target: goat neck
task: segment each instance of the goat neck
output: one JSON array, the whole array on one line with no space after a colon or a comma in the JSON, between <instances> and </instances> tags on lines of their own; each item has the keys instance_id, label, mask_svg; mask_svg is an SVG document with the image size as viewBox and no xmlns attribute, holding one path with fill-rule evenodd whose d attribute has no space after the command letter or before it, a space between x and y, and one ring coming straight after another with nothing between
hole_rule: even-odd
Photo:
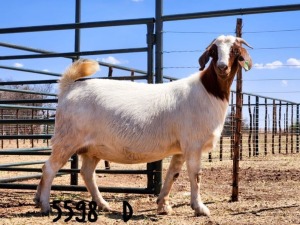
<instances>
[{"instance_id":1,"label":"goat neck","mask_svg":"<svg viewBox=\"0 0 300 225\"><path fill-rule=\"evenodd\" d=\"M214 63L212 61L209 66L209 67L200 74L200 77L201 81L208 93L222 100L222 101L226 100L225 101L229 102L230 93L230 89L235 75L238 69L238 62L239 61L235 60L231 68L231 71L229 76L225 79L224 79L217 75L217 74L214 67Z\"/></svg>"}]
</instances>

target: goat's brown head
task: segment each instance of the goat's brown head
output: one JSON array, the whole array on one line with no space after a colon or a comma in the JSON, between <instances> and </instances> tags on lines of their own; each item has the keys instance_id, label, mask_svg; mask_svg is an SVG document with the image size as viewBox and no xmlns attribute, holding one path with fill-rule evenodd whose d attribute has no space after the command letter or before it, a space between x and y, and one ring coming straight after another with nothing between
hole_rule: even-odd
<instances>
[{"instance_id":1,"label":"goat's brown head","mask_svg":"<svg viewBox=\"0 0 300 225\"><path fill-rule=\"evenodd\" d=\"M235 75L238 67L238 64L243 67L246 71L250 70L252 66L252 61L246 49L242 47L242 43L251 48L252 48L246 41L241 38L239 38L232 36L226 36L222 35L217 38L207 47L205 52L199 57L200 70L204 69L207 62L208 62L211 57L212 59L213 68L220 79L225 80Z\"/></svg>"}]
</instances>

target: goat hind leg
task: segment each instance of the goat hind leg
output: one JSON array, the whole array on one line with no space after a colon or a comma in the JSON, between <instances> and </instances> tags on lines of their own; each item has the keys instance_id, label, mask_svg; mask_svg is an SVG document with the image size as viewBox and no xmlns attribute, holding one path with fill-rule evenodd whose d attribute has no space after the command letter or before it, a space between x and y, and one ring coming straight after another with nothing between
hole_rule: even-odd
<instances>
[{"instance_id":1,"label":"goat hind leg","mask_svg":"<svg viewBox=\"0 0 300 225\"><path fill-rule=\"evenodd\" d=\"M183 155L174 155L172 158L166 177L164 183L163 187L161 191L157 200L158 208L157 210L158 214L170 214L172 213L172 209L169 203L169 197L170 191L174 182L177 178L178 177L184 162L184 158Z\"/></svg>"},{"instance_id":2,"label":"goat hind leg","mask_svg":"<svg viewBox=\"0 0 300 225\"><path fill-rule=\"evenodd\" d=\"M51 186L54 178L59 169L66 163L71 156L72 154L67 155L59 154L54 154L54 149L50 157L45 163L42 168L43 173L36 192L34 200L36 204L36 206L40 206L43 214L48 215L50 211L50 206L49 202Z\"/></svg>"},{"instance_id":3,"label":"goat hind leg","mask_svg":"<svg viewBox=\"0 0 300 225\"><path fill-rule=\"evenodd\" d=\"M99 209L102 210L107 211L111 211L111 209L109 205L103 198L99 191L98 187L95 180L95 169L100 159L93 157L90 156L86 154L80 156L82 156L82 166L80 172L87 188L92 197L92 200L96 202Z\"/></svg>"}]
</instances>

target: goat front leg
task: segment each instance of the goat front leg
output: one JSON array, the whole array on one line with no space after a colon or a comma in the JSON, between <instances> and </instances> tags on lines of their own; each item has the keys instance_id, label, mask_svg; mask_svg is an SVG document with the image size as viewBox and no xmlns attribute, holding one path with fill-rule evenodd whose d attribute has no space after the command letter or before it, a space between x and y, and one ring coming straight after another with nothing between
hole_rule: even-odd
<instances>
[{"instance_id":1,"label":"goat front leg","mask_svg":"<svg viewBox=\"0 0 300 225\"><path fill-rule=\"evenodd\" d=\"M163 187L157 200L158 208L157 210L158 214L170 214L172 213L172 209L169 203L169 195L173 184L178 177L184 162L184 158L183 155L174 155L172 158L164 183Z\"/></svg>"},{"instance_id":2,"label":"goat front leg","mask_svg":"<svg viewBox=\"0 0 300 225\"><path fill-rule=\"evenodd\" d=\"M93 157L90 156L86 154L82 154L82 166L80 172L87 188L90 193L92 197L92 200L96 202L99 209L100 210L107 211L111 211L111 209L109 205L103 198L100 193L97 185L95 179L95 169L100 159Z\"/></svg>"},{"instance_id":3,"label":"goat front leg","mask_svg":"<svg viewBox=\"0 0 300 225\"><path fill-rule=\"evenodd\" d=\"M191 187L191 206L192 208L195 212L195 216L199 216L203 215L206 216L210 216L210 212L208 208L204 205L201 199L200 193L200 189L201 169L201 151L197 150L199 151L194 151L190 152L187 155L187 159L186 161L189 178Z\"/></svg>"}]
</instances>

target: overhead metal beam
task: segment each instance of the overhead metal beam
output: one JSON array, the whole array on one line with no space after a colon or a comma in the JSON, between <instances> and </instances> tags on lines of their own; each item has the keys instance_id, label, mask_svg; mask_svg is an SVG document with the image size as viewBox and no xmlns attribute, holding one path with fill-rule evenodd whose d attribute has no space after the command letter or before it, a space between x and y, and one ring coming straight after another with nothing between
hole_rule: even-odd
<instances>
[{"instance_id":1,"label":"overhead metal beam","mask_svg":"<svg viewBox=\"0 0 300 225\"><path fill-rule=\"evenodd\" d=\"M300 10L300 4L293 4L289 5L284 5L272 6L260 7L248 8L244 8L225 10L212 11L204 12L191 13L181 14L168 15L162 16L162 21L166 21L186 20L191 19L209 18L216 17L235 16L244 15L257 14L268 13L283 12L292 11L296 11Z\"/></svg>"}]
</instances>

